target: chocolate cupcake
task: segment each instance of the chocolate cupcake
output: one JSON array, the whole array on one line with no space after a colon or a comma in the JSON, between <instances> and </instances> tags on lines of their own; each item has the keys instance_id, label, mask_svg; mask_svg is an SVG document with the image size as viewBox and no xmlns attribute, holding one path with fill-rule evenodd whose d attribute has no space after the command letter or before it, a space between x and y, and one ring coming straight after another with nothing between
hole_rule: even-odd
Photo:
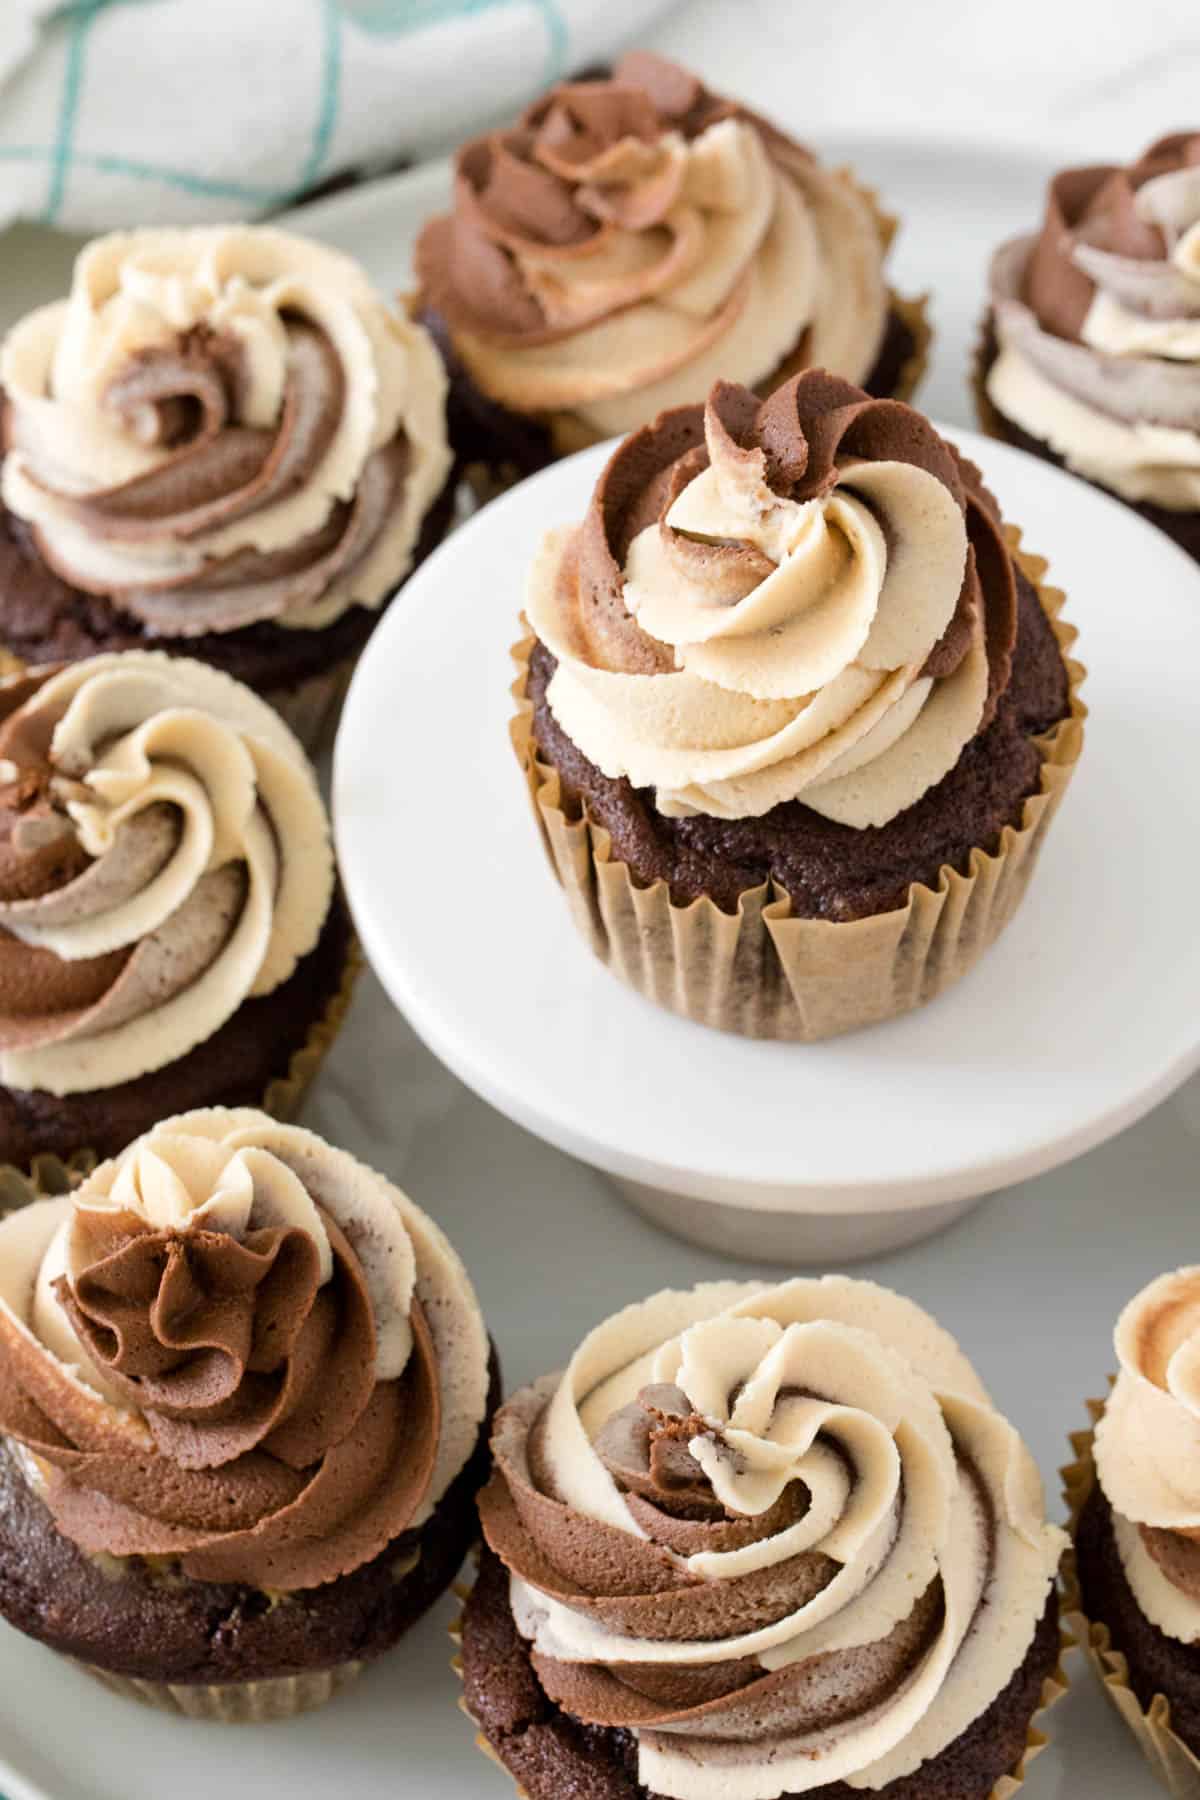
<instances>
[{"instance_id":1,"label":"chocolate cupcake","mask_svg":"<svg viewBox=\"0 0 1200 1800\"><path fill-rule=\"evenodd\" d=\"M610 459L580 527L548 533L531 576L525 614L535 636L519 646L513 738L553 866L592 949L645 995L700 1021L749 1035L812 1040L892 1016L935 996L971 967L1013 914L1082 745L1081 669L1064 656L1074 634L1056 620L1061 596L1039 585L1045 565L1019 553L979 475L918 413L817 370L791 378L764 403L751 390L719 382L704 407L675 408L629 438Z\"/></svg>"},{"instance_id":2,"label":"chocolate cupcake","mask_svg":"<svg viewBox=\"0 0 1200 1800\"><path fill-rule=\"evenodd\" d=\"M559 85L531 106L515 127L472 140L457 154L454 212L429 221L417 244L418 305L448 358L451 438L481 491L509 484L571 450L638 427L666 407L702 401L714 379L733 379L767 393L789 374L809 365L825 366L881 395L911 396L929 343L921 306L888 292L883 263L895 226L845 171L833 171L745 106L709 92L695 75L654 55L635 51L619 61L612 78Z\"/></svg>"},{"instance_id":3,"label":"chocolate cupcake","mask_svg":"<svg viewBox=\"0 0 1200 1800\"><path fill-rule=\"evenodd\" d=\"M528 1800L585 1792L593 1800L843 1800L864 1791L899 1800L983 1800L1010 1793L1039 1737L1033 1716L1061 1690L1055 1577L1066 1534L1046 1523L1037 1468L1015 1429L999 1415L955 1342L913 1303L868 1282L831 1277L770 1287L725 1283L660 1294L611 1318L586 1337L564 1372L520 1391L499 1410L493 1437L494 1473L479 1500L485 1540L481 1572L463 1619L461 1665L467 1709Z\"/></svg>"},{"instance_id":4,"label":"chocolate cupcake","mask_svg":"<svg viewBox=\"0 0 1200 1800\"><path fill-rule=\"evenodd\" d=\"M977 404L982 425L992 434L1070 470L1125 501L1200 560L1200 131L1163 137L1129 167L1109 165L1065 170L1051 182L1041 232L1010 241L997 252L991 271L990 303L977 379Z\"/></svg>"},{"instance_id":5,"label":"chocolate cupcake","mask_svg":"<svg viewBox=\"0 0 1200 1800\"><path fill-rule=\"evenodd\" d=\"M345 1012L358 960L344 907L337 893L328 822L311 766L290 730L263 700L205 664L160 653L127 652L29 672L0 683L0 1162L23 1168L42 1153L77 1161L83 1152L109 1157L165 1116L200 1104L262 1104L284 1117L294 1110Z\"/></svg>"},{"instance_id":6,"label":"chocolate cupcake","mask_svg":"<svg viewBox=\"0 0 1200 1800\"><path fill-rule=\"evenodd\" d=\"M365 1664L390 1648L452 1581L476 1532L474 1497L487 1469L487 1434L498 1378L467 1271L438 1227L389 1181L313 1135L252 1110L211 1109L168 1120L97 1171L73 1196L37 1201L0 1223L0 1613L19 1629L70 1657L117 1691L196 1718L272 1719L321 1703Z\"/></svg>"},{"instance_id":7,"label":"chocolate cupcake","mask_svg":"<svg viewBox=\"0 0 1200 1800\"><path fill-rule=\"evenodd\" d=\"M244 682L277 706L311 749L335 715L355 661L386 602L446 530L453 502L443 367L426 332L385 305L355 262L325 247L270 228L234 227L124 233L97 240L80 254L69 299L36 311L11 331L0 354L0 387L4 396L0 498L0 644L21 663L75 660L106 652L157 646L196 657Z\"/></svg>"},{"instance_id":8,"label":"chocolate cupcake","mask_svg":"<svg viewBox=\"0 0 1200 1800\"><path fill-rule=\"evenodd\" d=\"M1200 1268L1186 1268L1150 1283L1120 1315L1114 1338L1120 1371L1107 1401L1089 1403L1094 1428L1073 1437L1077 1461L1064 1472L1075 1548L1074 1567L1068 1571L1067 1606L1076 1617L1076 1634L1118 1712L1133 1732L1154 1771L1178 1800L1195 1800L1200 1793L1200 1284Z\"/></svg>"}]
</instances>

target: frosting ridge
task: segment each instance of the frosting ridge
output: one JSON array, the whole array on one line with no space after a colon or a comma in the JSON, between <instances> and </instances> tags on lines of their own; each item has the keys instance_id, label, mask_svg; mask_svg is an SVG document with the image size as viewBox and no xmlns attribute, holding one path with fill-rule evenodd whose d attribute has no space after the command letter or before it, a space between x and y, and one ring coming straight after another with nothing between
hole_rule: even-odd
<instances>
[{"instance_id":1,"label":"frosting ridge","mask_svg":"<svg viewBox=\"0 0 1200 1800\"><path fill-rule=\"evenodd\" d=\"M562 84L529 108L515 127L474 140L458 152L453 213L427 224L415 255L423 295L450 323L457 352L484 393L519 412L570 411L601 437L630 429L661 408L697 400L720 375L753 384L769 377L803 342L806 359L862 381L870 373L882 341L888 309L879 226L870 207L845 176L824 170L812 155L744 107L710 93L691 73L647 52L633 52L618 61L612 79Z\"/></svg>"},{"instance_id":2,"label":"frosting ridge","mask_svg":"<svg viewBox=\"0 0 1200 1800\"><path fill-rule=\"evenodd\" d=\"M271 708L234 680L199 663L154 652L127 651L0 682L0 1076L6 1086L65 1094L115 1086L176 1060L219 1028L247 998L276 989L318 941L333 895L334 873L328 823L313 771L297 741Z\"/></svg>"},{"instance_id":3,"label":"frosting ridge","mask_svg":"<svg viewBox=\"0 0 1200 1800\"><path fill-rule=\"evenodd\" d=\"M514 1617L548 1697L584 1723L633 1731L641 1784L674 1800L764 1800L841 1781L871 1789L908 1774L958 1736L994 1699L1023 1660L1043 1612L1065 1537L1045 1523L1037 1471L1015 1431L998 1416L956 1344L916 1307L874 1284L833 1277L764 1287L728 1283L657 1295L590 1332L564 1372L516 1395L499 1414L494 1438L495 1472L480 1501L486 1540L509 1569Z\"/></svg>"},{"instance_id":4,"label":"frosting ridge","mask_svg":"<svg viewBox=\"0 0 1200 1800\"><path fill-rule=\"evenodd\" d=\"M896 402L873 400L837 377L811 370L788 381L764 402L747 389L718 382L704 407L678 408L636 433L614 453L579 529L549 533L534 566L525 603L529 624L558 661L547 695L557 722L603 774L655 789L657 809L668 817L700 812L723 818L753 817L794 798L852 827L882 824L913 803L953 767L967 742L988 724L1008 676L1015 633L1015 588L995 506L972 471L919 414Z\"/></svg>"},{"instance_id":5,"label":"frosting ridge","mask_svg":"<svg viewBox=\"0 0 1200 1800\"><path fill-rule=\"evenodd\" d=\"M423 519L451 470L444 423L446 381L436 352L423 328L385 306L354 261L315 243L261 226L125 232L97 240L80 254L69 299L36 311L12 329L0 354L0 380L5 396L3 502L28 525L43 560L75 587L107 597L153 634L185 638L269 620L288 628L320 629L354 605L378 608L408 571Z\"/></svg>"},{"instance_id":6,"label":"frosting ridge","mask_svg":"<svg viewBox=\"0 0 1200 1800\"><path fill-rule=\"evenodd\" d=\"M3 1223L0 1283L0 1431L26 1451L38 1488L59 1529L88 1553L170 1556L194 1580L243 1582L286 1592L320 1585L367 1562L427 1519L473 1451L487 1401L489 1344L465 1270L439 1230L385 1179L308 1132L249 1110L212 1109L169 1120L98 1170L73 1197L37 1202Z\"/></svg>"},{"instance_id":7,"label":"frosting ridge","mask_svg":"<svg viewBox=\"0 0 1200 1800\"><path fill-rule=\"evenodd\" d=\"M1187 1643L1200 1641L1200 1268L1184 1268L1153 1281L1122 1311L1114 1336L1120 1371L1094 1437L1097 1477L1113 1512L1114 1534L1127 1578L1143 1612L1163 1633Z\"/></svg>"}]
</instances>

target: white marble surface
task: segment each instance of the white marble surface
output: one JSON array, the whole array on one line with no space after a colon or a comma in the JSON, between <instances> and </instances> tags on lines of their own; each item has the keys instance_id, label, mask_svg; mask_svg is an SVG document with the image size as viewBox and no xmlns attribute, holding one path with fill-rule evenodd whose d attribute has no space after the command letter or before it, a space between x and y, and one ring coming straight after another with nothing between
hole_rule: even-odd
<instances>
[{"instance_id":1,"label":"white marble surface","mask_svg":"<svg viewBox=\"0 0 1200 1800\"><path fill-rule=\"evenodd\" d=\"M870 174L886 182L890 141L907 134L944 141L1020 145L1032 163L1133 153L1148 139L1199 114L1200 18L1193 0L1147 0L1135 10L1080 0L1010 0L1004 9L952 0L862 0L835 13L801 0L692 0L655 33L656 45L697 65L713 82L748 94L818 146L851 137L880 139ZM438 1215L467 1256L500 1337L508 1378L515 1383L562 1359L578 1332L607 1311L659 1285L733 1270L702 1253L683 1250L626 1211L604 1179L501 1120L433 1061L369 976L308 1112L308 1122L386 1169ZM1068 1168L1009 1190L948 1236L866 1270L930 1305L961 1336L999 1400L1029 1436L1056 1504L1055 1472L1086 1395L1101 1386L1110 1361L1109 1328L1119 1306L1153 1272L1200 1256L1196 1216L1200 1077L1146 1120ZM452 1699L439 1635L449 1603L401 1649L392 1668L412 1699L395 1752L412 1772L395 1790L451 1798L512 1790L474 1756L465 1727L446 1737L441 1726ZM1071 1660L1075 1689L1053 1722L1056 1746L1035 1766L1025 1790L1031 1800L1149 1800L1158 1791L1076 1657ZM0 1632L0 1687L23 1711L0 1705L0 1748L57 1797L99 1793L101 1778L69 1778L52 1751L65 1702L88 1727L154 1730L86 1687L25 1678L45 1658ZM26 232L0 237L0 324L62 287L69 247ZM348 1716L379 1734L390 1724L380 1669ZM1020 1267L1007 1292L997 1295L997 1272ZM312 1793L339 1791L331 1768L328 1783L315 1774ZM936 406L951 415L950 372Z\"/></svg>"}]
</instances>

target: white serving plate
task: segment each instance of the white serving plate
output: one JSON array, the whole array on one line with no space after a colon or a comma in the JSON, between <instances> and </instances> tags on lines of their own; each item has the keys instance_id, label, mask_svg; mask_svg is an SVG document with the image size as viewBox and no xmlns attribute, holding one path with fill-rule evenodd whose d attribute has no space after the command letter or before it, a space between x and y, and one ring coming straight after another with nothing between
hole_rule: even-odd
<instances>
[{"instance_id":1,"label":"white serving plate","mask_svg":"<svg viewBox=\"0 0 1200 1800\"><path fill-rule=\"evenodd\" d=\"M627 1211L604 1176L507 1121L445 1071L368 976L306 1113L306 1122L390 1173L436 1214L468 1260L513 1386L559 1364L589 1324L655 1287L762 1270L682 1246ZM1098 1391L1109 1366L1111 1326L1120 1305L1155 1272L1197 1258L1196 1182L1200 1079L1107 1145L1039 1178L1018 1183L945 1237L862 1268L929 1305L968 1348L997 1401L1025 1431L1044 1473L1052 1516L1058 1512L1056 1471L1087 1394ZM477 1754L459 1711L444 1632L456 1606L447 1598L392 1656L322 1714L260 1731L215 1728L164 1718L113 1698L41 1648L0 1625L0 1797L13 1800L207 1800L215 1793L261 1800L511 1800L512 1784ZM877 183L906 221L894 263L901 286L935 285L938 340L923 403L957 426L969 419L961 368L977 319L982 268L991 243L1032 218L1046 170L1034 157L870 141L827 146ZM1034 1766L1022 1794L1033 1800L1149 1800L1161 1793L1075 1655L1068 1663L1076 1686L1051 1719L1052 1747ZM295 222L362 257L380 282L404 283L413 229L446 176L425 172L309 208ZM0 325L61 290L68 263L63 244L30 231L1 238Z\"/></svg>"}]
</instances>

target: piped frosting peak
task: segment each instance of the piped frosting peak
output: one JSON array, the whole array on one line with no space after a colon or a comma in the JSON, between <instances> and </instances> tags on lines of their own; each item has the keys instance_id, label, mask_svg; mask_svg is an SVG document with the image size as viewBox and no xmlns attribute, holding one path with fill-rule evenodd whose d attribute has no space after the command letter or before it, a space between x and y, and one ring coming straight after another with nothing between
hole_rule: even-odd
<instances>
[{"instance_id":1,"label":"piped frosting peak","mask_svg":"<svg viewBox=\"0 0 1200 1800\"><path fill-rule=\"evenodd\" d=\"M153 635L184 638L270 621L289 628L323 628L354 604L378 608L409 569L423 518L449 475L443 368L425 331L384 304L354 261L315 243L262 226L119 233L93 242L78 257L70 298L34 312L11 331L0 355L0 384L7 399L2 490L5 505L27 525L42 558L73 587L109 598Z\"/></svg>"},{"instance_id":2,"label":"piped frosting peak","mask_svg":"<svg viewBox=\"0 0 1200 1800\"><path fill-rule=\"evenodd\" d=\"M488 1344L478 1306L462 1265L438 1229L390 1183L314 1135L254 1112L216 1109L171 1119L94 1173L73 1198L38 1202L0 1223L0 1430L23 1449L25 1466L61 1531L88 1553L171 1557L193 1578L289 1591L321 1585L362 1565L426 1521L475 1448L488 1391Z\"/></svg>"},{"instance_id":3,"label":"piped frosting peak","mask_svg":"<svg viewBox=\"0 0 1200 1800\"><path fill-rule=\"evenodd\" d=\"M751 816L793 799L852 827L880 825L914 803L955 765L965 745L989 722L1008 676L1015 633L1015 583L994 504L971 469L918 413L897 402L873 400L847 382L815 370L792 378L764 402L747 389L718 382L704 407L677 409L632 436L614 453L579 529L549 533L533 569L525 608L532 628L558 661L547 699L562 729L605 774L653 790L663 815Z\"/></svg>"},{"instance_id":4,"label":"piped frosting peak","mask_svg":"<svg viewBox=\"0 0 1200 1800\"><path fill-rule=\"evenodd\" d=\"M480 1500L485 1537L509 1570L513 1613L548 1697L582 1722L635 1733L640 1783L672 1800L767 1800L840 1782L872 1789L909 1775L966 1729L1005 1686L1026 1654L1046 1605L1065 1536L1045 1523L1037 1470L1015 1431L997 1414L957 1346L919 1307L867 1282L828 1277L765 1288L728 1283L657 1295L601 1324L584 1339L564 1372L516 1395L500 1413L494 1437L496 1472Z\"/></svg>"}]
</instances>

